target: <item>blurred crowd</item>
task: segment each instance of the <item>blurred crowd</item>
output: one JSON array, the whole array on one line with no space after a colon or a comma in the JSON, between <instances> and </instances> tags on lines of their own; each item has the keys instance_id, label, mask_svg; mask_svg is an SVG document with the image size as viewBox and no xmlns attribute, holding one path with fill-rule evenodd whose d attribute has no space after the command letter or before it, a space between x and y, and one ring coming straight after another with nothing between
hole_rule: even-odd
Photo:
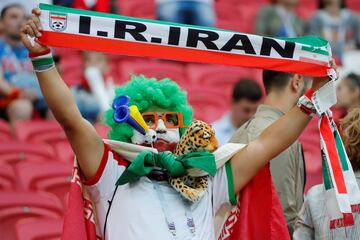
<instances>
[{"instance_id":1,"label":"blurred crowd","mask_svg":"<svg viewBox=\"0 0 360 240\"><path fill-rule=\"evenodd\" d=\"M230 16L225 16L224 11L231 15L232 9L228 9L229 6L234 5L236 1L228 0L215 1L211 0L176 1L158 0L154 2L150 0L138 1L152 3L154 18L166 21L205 26L221 26L235 30L245 30L236 22L247 21L247 25L252 25L251 29L256 34L273 37L296 37L310 34L319 36L328 40L331 44L334 57L337 61L338 65L342 65L345 74L350 73L348 79L356 79L359 73L360 59L357 51L360 45L360 22L358 14L354 10L347 7L347 2L340 0L301 1L295 0L274 0L267 2L252 4L255 11L253 21L242 19L242 15ZM29 1L3 0L0 4L1 14L0 35L1 33L0 48L1 75L0 84L0 117L12 123L17 121L36 117L51 118L51 113L47 112L47 107L42 97L25 48L21 44L19 32L22 25L38 2L33 0ZM118 76L114 76L114 71L110 69L109 57L105 54L92 52L80 52L78 56L82 73L72 77L70 86L83 116L92 122L98 121L101 113L107 109L115 84L119 84ZM90 10L147 17L147 12L140 13L141 6L134 6L133 10L121 1L107 0L100 1L92 0L56 0L41 2ZM312 15L307 14L307 19L299 15L299 10L309 5L309 12L314 2L317 2L317 9L313 9ZM57 49L54 49L59 70L66 60L62 59L66 54L57 53ZM228 126L229 136L231 128L235 129L241 125L241 120L231 119L232 125ZM242 119L247 113L234 113ZM260 83L258 76L248 76L253 78ZM65 74L72 68L61 71ZM248 8L244 8L244 16ZM236 6L240 11L242 6ZM130 73L120 73L126 76ZM228 114L225 118L231 118ZM344 86L340 87L344 91ZM230 96L230 92L225 93Z\"/></svg>"},{"instance_id":2,"label":"blurred crowd","mask_svg":"<svg viewBox=\"0 0 360 240\"><path fill-rule=\"evenodd\" d=\"M346 118L347 113L360 107L360 2L356 0L288 0L254 1L248 5L247 1L225 0L135 0L128 1L116 0L50 0L41 2L76 8L107 12L195 25L226 28L239 31L246 31L265 36L294 38L306 35L317 35L330 42L335 60L341 68L341 81L338 85L337 93L338 101L335 112L338 121L345 116L345 125L357 120L356 113ZM229 88L224 87L222 103L214 106L210 100L205 107L218 109L206 111L197 111L198 107L194 103L196 117L213 122L219 143L223 144L229 141L246 143L257 137L269 125L289 110L309 86L311 79L294 74L271 71L251 71L237 75L237 71L230 67L218 67L224 74L217 74L216 84L230 84ZM26 48L21 44L20 29L31 13L31 9L37 5L37 1L1 0L0 8L0 119L9 123L10 127L21 121L36 119L53 119L39 88ZM156 61L158 72L153 76L145 71L156 60L107 55L102 53L59 49L53 49L56 66L71 89L82 115L94 124L101 121L101 116L110 106L116 85L123 83L129 78L131 73L143 73L149 77L170 76L180 77L176 70L179 65L169 61ZM309 224L308 209L302 209L307 167L305 161L307 152L313 153L305 147L311 144L304 142L305 154L301 145L298 141L271 162L270 167L274 183L279 195L290 232L294 231L296 219L300 211L303 217L296 234L304 234L304 225ZM205 85L209 91L218 91L218 86L206 83L205 79L213 73L209 70L209 74L192 83L180 82L181 86L189 90L190 103L202 100L205 96L198 91ZM181 65L181 69L187 69L183 78L193 78L207 67L176 62ZM321 164L319 148L315 159ZM351 157L359 159L358 153L354 150ZM136 71L135 65L141 65L140 70ZM226 78L226 71L231 76Z\"/></svg>"}]
</instances>

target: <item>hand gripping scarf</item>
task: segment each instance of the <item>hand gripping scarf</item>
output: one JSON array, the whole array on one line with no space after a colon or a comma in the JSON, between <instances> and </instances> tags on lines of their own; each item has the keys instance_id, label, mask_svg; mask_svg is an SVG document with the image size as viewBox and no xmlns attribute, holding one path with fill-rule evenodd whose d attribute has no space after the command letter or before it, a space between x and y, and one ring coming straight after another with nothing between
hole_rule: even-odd
<instances>
[{"instance_id":1,"label":"hand gripping scarf","mask_svg":"<svg viewBox=\"0 0 360 240\"><path fill-rule=\"evenodd\" d=\"M308 92L308 95L302 97L301 101L305 101L310 108L314 109L319 116L318 124L320 135L320 141L322 160L323 181L325 189L325 194L327 214L330 221L330 229L349 226L354 224L353 212L359 212L360 200L360 191L352 168L336 125L332 117L332 113L329 109L329 106L336 102L335 81L331 81L326 84L318 91L314 93Z\"/></svg>"},{"instance_id":2,"label":"hand gripping scarf","mask_svg":"<svg viewBox=\"0 0 360 240\"><path fill-rule=\"evenodd\" d=\"M41 14L40 18L43 29L42 36L39 41L49 46L73 48L85 50L91 50L126 55L143 56L193 62L224 64L245 67L251 67L296 73L311 76L327 76L331 52L328 42L320 38L313 36L283 39L266 37L220 29L187 25L135 18L111 14L74 9L44 4L40 4Z\"/></svg>"}]
</instances>

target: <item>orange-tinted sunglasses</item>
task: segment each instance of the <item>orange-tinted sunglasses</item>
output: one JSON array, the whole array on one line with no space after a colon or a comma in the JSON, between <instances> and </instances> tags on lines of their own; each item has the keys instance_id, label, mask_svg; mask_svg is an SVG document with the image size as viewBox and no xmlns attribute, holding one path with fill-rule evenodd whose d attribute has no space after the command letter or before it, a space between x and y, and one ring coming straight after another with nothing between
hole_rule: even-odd
<instances>
[{"instance_id":1,"label":"orange-tinted sunglasses","mask_svg":"<svg viewBox=\"0 0 360 240\"><path fill-rule=\"evenodd\" d=\"M159 114L155 112L146 112L142 114L143 119L150 129L155 129L157 128L159 117L163 122L167 129L168 128L186 128L188 127L183 125L183 120L182 113L180 112L166 112Z\"/></svg>"}]
</instances>

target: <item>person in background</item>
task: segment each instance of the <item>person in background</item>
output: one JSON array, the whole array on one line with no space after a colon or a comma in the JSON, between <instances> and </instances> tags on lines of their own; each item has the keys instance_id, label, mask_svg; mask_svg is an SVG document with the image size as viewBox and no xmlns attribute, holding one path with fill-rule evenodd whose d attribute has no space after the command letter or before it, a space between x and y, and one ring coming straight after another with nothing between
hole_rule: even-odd
<instances>
[{"instance_id":1,"label":"person in background","mask_svg":"<svg viewBox=\"0 0 360 240\"><path fill-rule=\"evenodd\" d=\"M157 16L158 20L187 24L203 26L215 26L214 0L156 0L157 12Z\"/></svg>"},{"instance_id":2,"label":"person in background","mask_svg":"<svg viewBox=\"0 0 360 240\"><path fill-rule=\"evenodd\" d=\"M325 189L323 183L312 187L308 192L301 210L295 225L295 229L293 237L295 240L332 239L360 239L360 229L359 214L354 212L354 225L346 227L346 229L343 228L329 229L329 220L326 214ZM356 180L359 187L360 185L360 108L353 108L345 118L340 121L342 136L347 154L355 174Z\"/></svg>"},{"instance_id":3,"label":"person in background","mask_svg":"<svg viewBox=\"0 0 360 240\"><path fill-rule=\"evenodd\" d=\"M256 22L255 29L256 34L265 36L274 37L292 37L303 36L305 29L305 25L297 15L295 14L294 9L297 3L297 0L274 0L273 4L262 7L259 12L256 18Z\"/></svg>"},{"instance_id":4,"label":"person in background","mask_svg":"<svg viewBox=\"0 0 360 240\"><path fill-rule=\"evenodd\" d=\"M356 107L360 107L360 76L357 75L353 73L350 73L341 81L337 89L337 106L344 109L347 112Z\"/></svg>"},{"instance_id":5,"label":"person in background","mask_svg":"<svg viewBox=\"0 0 360 240\"><path fill-rule=\"evenodd\" d=\"M115 86L111 77L109 69L107 57L104 53L85 51L81 52L83 62L83 75L81 80L81 84L71 88L73 94L78 107L83 117L93 123L95 123L98 119L98 115L108 110L111 105L111 101L114 95Z\"/></svg>"},{"instance_id":6,"label":"person in background","mask_svg":"<svg viewBox=\"0 0 360 240\"><path fill-rule=\"evenodd\" d=\"M357 15L346 8L346 4L344 0L319 0L318 6L318 10L312 18L309 23L309 34L321 36L330 42L333 54L341 61L344 53L349 50L353 50L359 48L360 44L360 21Z\"/></svg>"},{"instance_id":7,"label":"person in background","mask_svg":"<svg viewBox=\"0 0 360 240\"><path fill-rule=\"evenodd\" d=\"M263 70L263 82L266 92L266 98L263 105L259 106L254 116L247 122L240 127L230 140L230 142L237 143L248 143L258 138L265 129L296 105L298 99L307 90L309 81L305 81L303 77L296 74L266 70ZM296 141L288 148L276 157L270 161L270 169L273 182L277 193L280 199L281 204L290 234L292 234L295 221L303 202L303 198L305 182L305 165L303 153L300 143ZM286 131L286 125L283 130Z\"/></svg>"},{"instance_id":8,"label":"person in background","mask_svg":"<svg viewBox=\"0 0 360 240\"><path fill-rule=\"evenodd\" d=\"M10 5L17 4L22 6L27 16L28 16L31 14L31 10L39 4L39 2L47 3L50 1L48 0L11 0L1 0L0 3L0 11L5 8L5 7Z\"/></svg>"},{"instance_id":9,"label":"person in background","mask_svg":"<svg viewBox=\"0 0 360 240\"><path fill-rule=\"evenodd\" d=\"M214 128L219 145L222 145L228 142L231 137L240 126L251 118L255 112L259 104L262 97L262 92L260 87L255 80L249 79L241 79L235 84L233 89L232 96L231 111L227 113L217 121L213 123L213 128Z\"/></svg>"},{"instance_id":10,"label":"person in background","mask_svg":"<svg viewBox=\"0 0 360 240\"><path fill-rule=\"evenodd\" d=\"M47 107L42 95L34 73L33 72L31 61L28 57L28 51L22 44L20 36L20 30L26 19L26 15L22 6L18 4L12 4L3 8L1 12L1 23L3 30L3 37L0 41L0 117L7 119L11 123L21 120L31 119L34 109L45 116L47 112Z\"/></svg>"}]
</instances>

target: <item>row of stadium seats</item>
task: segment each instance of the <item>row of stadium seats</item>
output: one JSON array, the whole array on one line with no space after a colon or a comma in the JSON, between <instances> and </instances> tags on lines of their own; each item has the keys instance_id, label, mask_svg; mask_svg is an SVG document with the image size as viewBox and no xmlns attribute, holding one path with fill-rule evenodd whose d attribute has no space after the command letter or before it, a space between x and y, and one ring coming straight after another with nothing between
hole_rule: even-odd
<instances>
[{"instance_id":1,"label":"row of stadium seats","mask_svg":"<svg viewBox=\"0 0 360 240\"><path fill-rule=\"evenodd\" d=\"M63 214L64 210L62 203L58 199L57 197L50 193L42 192L8 191L0 191L0 233L1 239L12 240L56 239L60 239L62 231Z\"/></svg>"},{"instance_id":2,"label":"row of stadium seats","mask_svg":"<svg viewBox=\"0 0 360 240\"><path fill-rule=\"evenodd\" d=\"M230 94L232 86L241 78L251 78L259 82L261 78L261 70L228 66L190 63L186 64L172 61L155 60L151 60L143 58L138 58L134 59L131 58L127 59L109 60L109 66L112 78L115 84L123 84L129 80L131 74L142 74L148 77L155 77L159 79L167 77L174 80L183 87L194 85L199 85L213 87L220 84L225 85L224 91ZM80 84L82 80L81 58L74 52L73 55L70 59L66 58L61 63L64 81L70 86ZM60 54L69 54L68 52Z\"/></svg>"},{"instance_id":3,"label":"row of stadium seats","mask_svg":"<svg viewBox=\"0 0 360 240\"><path fill-rule=\"evenodd\" d=\"M253 32L254 20L259 9L263 5L272 2L268 0L251 1L241 0L217 0L215 3L215 10L217 18L217 22L216 27L223 28L245 32ZM118 5L122 15L151 19L156 19L156 6L154 0L140 0L126 1L118 0ZM299 0L296 10L297 13L302 19L307 20L312 16L317 9L317 1L311 0ZM357 0L346 0L349 9L360 13L360 2Z\"/></svg>"}]
</instances>

